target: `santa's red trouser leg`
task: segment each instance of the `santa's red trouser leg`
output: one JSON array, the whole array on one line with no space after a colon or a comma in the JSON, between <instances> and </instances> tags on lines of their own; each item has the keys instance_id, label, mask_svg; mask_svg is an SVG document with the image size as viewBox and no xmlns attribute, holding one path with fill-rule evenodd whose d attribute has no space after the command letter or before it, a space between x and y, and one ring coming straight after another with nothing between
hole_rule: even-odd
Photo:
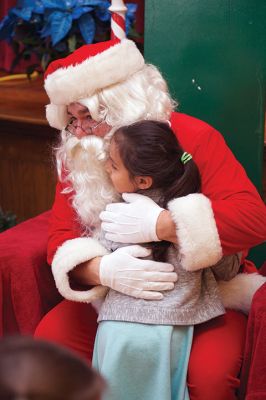
<instances>
[{"instance_id":1,"label":"santa's red trouser leg","mask_svg":"<svg viewBox=\"0 0 266 400\"><path fill-rule=\"evenodd\" d=\"M77 352L82 358L85 358L90 361L92 359L93 349L97 328L97 315L95 310L91 305L64 300L56 306L45 315L36 328L34 337L44 339L57 343Z\"/></svg>"},{"instance_id":2,"label":"santa's red trouser leg","mask_svg":"<svg viewBox=\"0 0 266 400\"><path fill-rule=\"evenodd\" d=\"M190 400L237 400L236 390L240 384L239 378L240 370L242 364L244 351L247 322L247 317L239 312L231 311L227 311L226 315L217 318L195 327L193 342L189 365L188 376L188 385L190 396Z\"/></svg>"},{"instance_id":3,"label":"santa's red trouser leg","mask_svg":"<svg viewBox=\"0 0 266 400\"><path fill-rule=\"evenodd\" d=\"M247 320L243 314L232 311L228 311L226 316L219 317L196 327L195 332L189 366L188 377L188 383L191 400L237 400L235 392L239 385L239 373L243 355ZM71 302L64 300L48 313L42 320L38 326L35 333L35 337L52 341L65 346L73 350L82 356L90 360L92 355L94 340L97 327L96 321L97 317L95 310L89 305L81 303Z\"/></svg>"}]
</instances>

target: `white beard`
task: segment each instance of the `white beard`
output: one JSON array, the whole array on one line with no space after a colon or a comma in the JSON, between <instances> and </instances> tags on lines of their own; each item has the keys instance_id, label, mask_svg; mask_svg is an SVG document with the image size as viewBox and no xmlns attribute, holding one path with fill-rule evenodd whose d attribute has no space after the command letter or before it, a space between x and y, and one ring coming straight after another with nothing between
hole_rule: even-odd
<instances>
[{"instance_id":1,"label":"white beard","mask_svg":"<svg viewBox=\"0 0 266 400\"><path fill-rule=\"evenodd\" d=\"M56 153L57 165L59 179L67 184L64 193L69 193L73 192L72 199L72 204L78 216L84 231L84 235L89 235L98 236L100 228L100 222L99 215L101 211L105 209L106 205L115 201L119 200L120 196L114 189L104 166L106 158L105 144L103 139L95 136L87 136L79 139L63 131L62 134L62 141Z\"/></svg>"}]
</instances>

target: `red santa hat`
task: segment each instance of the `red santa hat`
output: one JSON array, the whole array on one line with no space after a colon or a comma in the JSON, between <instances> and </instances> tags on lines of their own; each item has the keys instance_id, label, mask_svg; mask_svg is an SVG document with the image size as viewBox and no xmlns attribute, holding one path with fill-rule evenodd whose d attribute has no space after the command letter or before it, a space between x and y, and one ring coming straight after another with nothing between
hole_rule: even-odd
<instances>
[{"instance_id":1,"label":"red santa hat","mask_svg":"<svg viewBox=\"0 0 266 400\"><path fill-rule=\"evenodd\" d=\"M109 86L125 81L136 72L143 68L144 64L144 59L133 41L126 39L120 40L116 39L95 44L84 45L65 58L59 59L52 62L47 69L44 78L44 86L51 102L46 108L46 116L50 125L59 129L63 128L67 122L66 105L90 97L98 91Z\"/></svg>"}]
</instances>

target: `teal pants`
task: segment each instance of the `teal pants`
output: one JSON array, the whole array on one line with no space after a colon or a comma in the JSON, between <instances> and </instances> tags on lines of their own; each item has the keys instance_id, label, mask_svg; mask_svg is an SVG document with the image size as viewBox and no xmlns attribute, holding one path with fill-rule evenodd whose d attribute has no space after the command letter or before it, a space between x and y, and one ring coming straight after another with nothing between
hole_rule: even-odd
<instances>
[{"instance_id":1,"label":"teal pants","mask_svg":"<svg viewBox=\"0 0 266 400\"><path fill-rule=\"evenodd\" d=\"M94 347L93 366L106 378L109 388L104 400L189 400L186 382L188 364L193 336L193 326L181 326L153 325L112 321L104 321L99 324Z\"/></svg>"}]
</instances>

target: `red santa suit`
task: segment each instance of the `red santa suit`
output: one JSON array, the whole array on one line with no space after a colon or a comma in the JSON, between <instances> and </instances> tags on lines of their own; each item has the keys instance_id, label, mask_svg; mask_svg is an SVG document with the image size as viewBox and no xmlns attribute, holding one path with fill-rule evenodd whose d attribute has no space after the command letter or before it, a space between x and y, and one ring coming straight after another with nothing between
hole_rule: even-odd
<instances>
[{"instance_id":1,"label":"red santa suit","mask_svg":"<svg viewBox=\"0 0 266 400\"><path fill-rule=\"evenodd\" d=\"M246 254L249 248L258 244L266 239L266 208L242 167L235 158L219 132L204 122L184 114L174 112L171 117L171 125L185 151L191 153L200 171L202 182L202 193L179 198L172 201L170 211L177 228L177 237L184 268L192 271L215 264L224 255L240 252ZM196 330L188 376L191 399L235 399L234 388L238 386L237 376L241 362L244 343L245 317L235 312L230 312L224 317L220 317L203 325ZM90 288L86 290L73 290L69 282L68 273L79 264L95 257L105 255L106 251L93 237L81 237L82 228L71 203L70 195L61 193L65 186L62 182L58 182L49 231L48 262L53 265L53 272L58 288L68 299L86 302L98 297L97 290ZM54 340L73 348L88 357L92 354L88 344L93 344L96 322L96 315L89 305L64 301L49 313L37 328L36 335ZM256 274L252 280L244 279L240 291L235 290L239 285L238 277L234 278L222 292L227 294L237 292L235 297L225 296L226 306L247 309L254 292L262 284L261 277ZM54 104L48 112L48 119L54 120ZM230 336L230 344L222 339ZM200 357L204 354L205 368ZM214 385L205 384L210 378ZM141 69L136 62L136 70ZM51 87L55 84L52 78ZM76 99L70 99L67 104ZM63 115L66 110L62 107ZM57 113L61 105L56 108Z\"/></svg>"}]
</instances>

